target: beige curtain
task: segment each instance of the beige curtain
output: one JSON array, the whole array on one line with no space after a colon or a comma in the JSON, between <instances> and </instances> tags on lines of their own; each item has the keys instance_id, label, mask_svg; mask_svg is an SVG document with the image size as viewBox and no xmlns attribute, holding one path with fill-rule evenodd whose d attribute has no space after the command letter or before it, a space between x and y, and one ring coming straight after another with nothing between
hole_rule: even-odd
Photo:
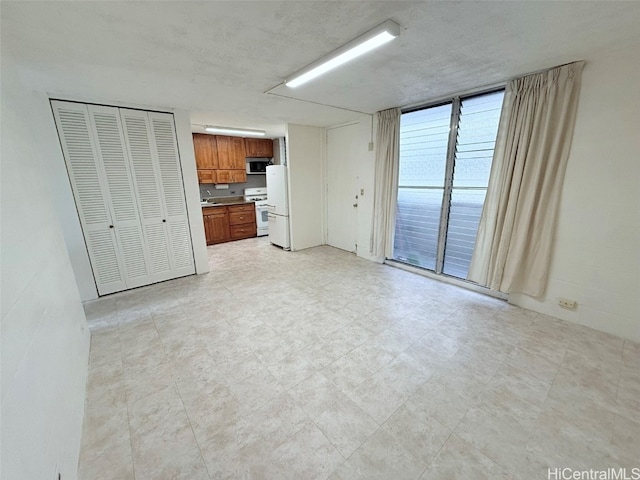
<instances>
[{"instance_id":1,"label":"beige curtain","mask_svg":"<svg viewBox=\"0 0 640 480\"><path fill-rule=\"evenodd\" d=\"M546 287L551 250L562 186L571 143L580 87L581 73L585 62L577 62L513 80L507 86L487 195L479 227L475 250L469 270L468 279L495 290L506 292L520 292L536 297L542 295Z\"/></svg>"},{"instance_id":2,"label":"beige curtain","mask_svg":"<svg viewBox=\"0 0 640 480\"><path fill-rule=\"evenodd\" d=\"M387 256L391 256L391 224L394 220L394 215L396 203L395 198L396 194L399 157L399 135L401 110L397 108L376 112L377 127L376 138L374 206L372 229L370 240L370 252L380 263Z\"/></svg>"}]
</instances>

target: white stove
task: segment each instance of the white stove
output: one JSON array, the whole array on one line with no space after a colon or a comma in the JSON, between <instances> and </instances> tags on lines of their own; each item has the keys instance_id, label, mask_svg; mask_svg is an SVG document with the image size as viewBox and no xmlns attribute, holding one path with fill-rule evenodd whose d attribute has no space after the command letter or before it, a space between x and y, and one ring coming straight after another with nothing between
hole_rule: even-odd
<instances>
[{"instance_id":1,"label":"white stove","mask_svg":"<svg viewBox=\"0 0 640 480\"><path fill-rule=\"evenodd\" d=\"M264 188L247 188L244 192L244 200L250 202L255 202L257 232L257 236L264 236L268 234L267 188L263 187Z\"/></svg>"}]
</instances>

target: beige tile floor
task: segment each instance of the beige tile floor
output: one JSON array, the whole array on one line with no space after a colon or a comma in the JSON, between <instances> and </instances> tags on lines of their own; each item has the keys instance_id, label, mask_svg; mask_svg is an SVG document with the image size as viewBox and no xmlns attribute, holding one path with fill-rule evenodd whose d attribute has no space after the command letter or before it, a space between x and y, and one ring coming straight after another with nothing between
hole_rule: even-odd
<instances>
[{"instance_id":1,"label":"beige tile floor","mask_svg":"<svg viewBox=\"0 0 640 480\"><path fill-rule=\"evenodd\" d=\"M640 467L640 345L509 305L504 302L390 267L371 263L327 246L294 253L284 252L259 238L209 247L211 274L194 276L107 297L85 306L92 333L89 376L79 477L84 480L215 479L547 479L547 467L589 468Z\"/></svg>"}]
</instances>

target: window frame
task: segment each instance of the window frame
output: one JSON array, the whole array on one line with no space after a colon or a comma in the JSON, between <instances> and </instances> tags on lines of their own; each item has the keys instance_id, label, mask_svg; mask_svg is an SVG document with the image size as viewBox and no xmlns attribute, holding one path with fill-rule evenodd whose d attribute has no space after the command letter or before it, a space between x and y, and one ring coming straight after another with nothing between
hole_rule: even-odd
<instances>
[{"instance_id":1,"label":"window frame","mask_svg":"<svg viewBox=\"0 0 640 480\"><path fill-rule=\"evenodd\" d=\"M443 273L445 259L446 241L449 225L450 210L453 187L453 176L455 165L455 158L462 101L467 99L504 91L506 97L506 83L488 88L444 98L438 100L409 107L401 108L400 115L451 104L451 111L445 168L444 186L443 190L436 257L436 264L434 270L416 265L408 264L410 266L467 282L466 279ZM386 259L394 262L405 263L393 258L396 222L395 213L397 209L394 209L394 217L390 223L392 229L389 233L391 257ZM400 165L398 161L396 176L397 181L394 187L396 207L398 202L399 172Z\"/></svg>"}]
</instances>

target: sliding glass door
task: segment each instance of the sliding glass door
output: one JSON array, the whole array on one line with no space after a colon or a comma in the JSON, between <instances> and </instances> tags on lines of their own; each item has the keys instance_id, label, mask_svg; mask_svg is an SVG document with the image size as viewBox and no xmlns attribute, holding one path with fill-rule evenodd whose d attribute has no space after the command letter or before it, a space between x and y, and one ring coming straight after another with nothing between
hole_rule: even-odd
<instances>
[{"instance_id":1,"label":"sliding glass door","mask_svg":"<svg viewBox=\"0 0 640 480\"><path fill-rule=\"evenodd\" d=\"M401 119L399 177L393 256L395 260L456 277L466 278L486 193L504 91L461 99L457 98L447 103L402 114Z\"/></svg>"}]
</instances>

